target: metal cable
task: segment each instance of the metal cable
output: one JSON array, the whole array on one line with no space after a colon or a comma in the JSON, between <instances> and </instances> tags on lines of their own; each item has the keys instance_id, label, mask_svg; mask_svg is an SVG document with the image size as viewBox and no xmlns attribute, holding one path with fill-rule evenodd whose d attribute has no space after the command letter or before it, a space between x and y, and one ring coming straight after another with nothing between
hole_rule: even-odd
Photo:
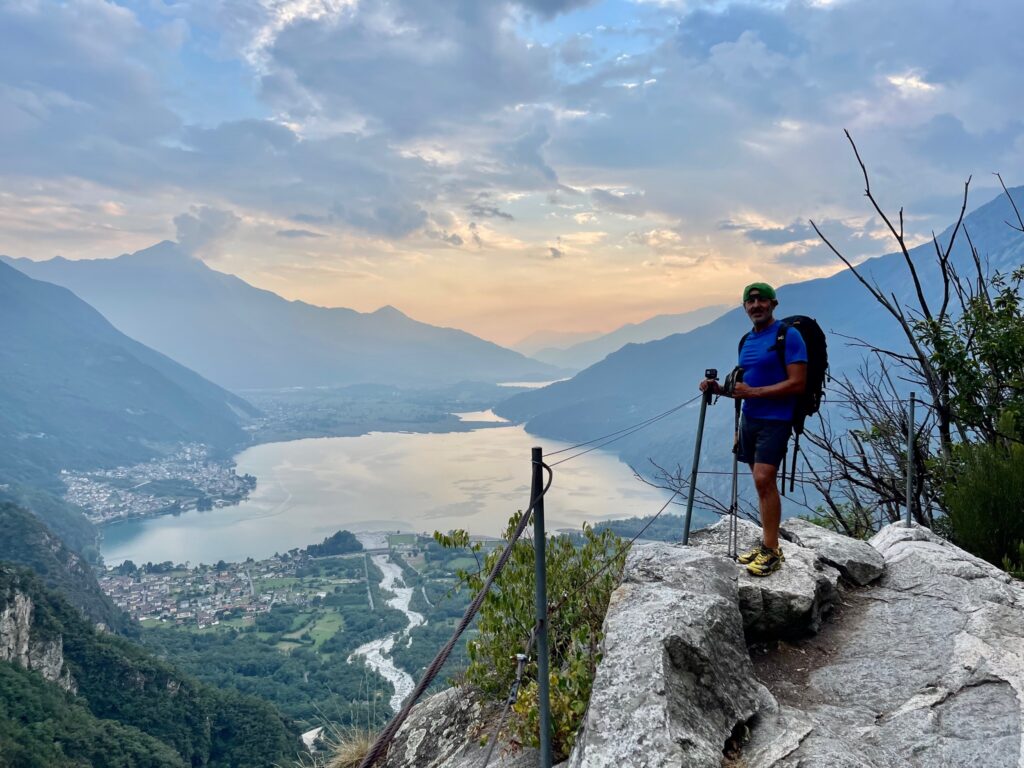
<instances>
[{"instance_id":1,"label":"metal cable","mask_svg":"<svg viewBox=\"0 0 1024 768\"><path fill-rule=\"evenodd\" d=\"M566 452L592 444L634 429L641 428L649 424L666 417L699 399L703 393L664 412L633 425L602 436L555 451L546 454L547 458Z\"/></svg>"},{"instance_id":2,"label":"metal cable","mask_svg":"<svg viewBox=\"0 0 1024 768\"><path fill-rule=\"evenodd\" d=\"M669 506L681 492L676 489L669 498L654 516L624 545L612 557L607 559L604 565L581 585L568 594L564 594L561 600L553 606L549 606L548 613L549 617L560 609L568 599L580 593L607 570L619 557L626 553L647 529Z\"/></svg>"},{"instance_id":3,"label":"metal cable","mask_svg":"<svg viewBox=\"0 0 1024 768\"><path fill-rule=\"evenodd\" d=\"M358 768L369 768L384 755L393 738L406 719L419 698L440 671L458 640L475 616L494 581L497 579L510 557L514 546L529 522L535 507L548 491L553 479L553 473L550 467L542 462L541 466L548 472L548 481L538 496L532 500L505 548L474 599L467 608L460 622L452 636L435 657L412 693L407 698L401 709L384 729L360 764Z\"/></svg>"}]
</instances>

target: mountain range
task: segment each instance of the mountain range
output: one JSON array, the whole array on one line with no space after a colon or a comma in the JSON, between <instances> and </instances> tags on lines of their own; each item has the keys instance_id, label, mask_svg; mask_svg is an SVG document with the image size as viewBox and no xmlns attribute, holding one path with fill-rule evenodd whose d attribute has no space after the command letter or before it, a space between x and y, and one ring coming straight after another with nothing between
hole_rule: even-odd
<instances>
[{"instance_id":1,"label":"mountain range","mask_svg":"<svg viewBox=\"0 0 1024 768\"><path fill-rule=\"evenodd\" d=\"M259 289L234 276L215 271L173 242L165 241L146 249L112 259L70 260L59 257L42 262L7 258L8 263L34 278L65 286L98 310L121 331L225 387L235 390L377 383L410 386L442 385L467 380L493 382L555 379L562 373L555 368L459 330L418 323L390 305L367 314L344 308L327 308L285 299L269 291Z\"/></svg>"},{"instance_id":2,"label":"mountain range","mask_svg":"<svg viewBox=\"0 0 1024 768\"><path fill-rule=\"evenodd\" d=\"M517 395L494 409L508 419L525 423L530 433L572 442L583 441L626 428L694 397L705 368L716 367L723 377L735 364L738 340L751 325L739 306L705 326L644 344L629 344L568 380ZM777 318L796 313L815 317L828 334L831 375L856 372L866 353L853 339L899 348L903 333L850 271L845 269L830 277L779 287ZM681 464L688 472L692 457L699 403L694 404L634 434L628 434L606 447L639 469L651 474L649 459L670 470ZM965 225L989 270L1012 271L1024 264L1024 236L1005 223L1016 219L1008 200L1001 195L965 217ZM708 409L701 468L721 471L731 467L732 417L731 401ZM913 289L902 254L893 253L866 261L858 267L867 278L911 305ZM911 256L920 273L926 295L934 298L942 288L931 241L911 249ZM968 275L973 268L965 236L959 234L952 257L961 274ZM1009 190L1021 208L1024 201L1024 186ZM949 243L951 227L938 237L940 244ZM722 491L722 484L711 478L707 486Z\"/></svg>"},{"instance_id":3,"label":"mountain range","mask_svg":"<svg viewBox=\"0 0 1024 768\"><path fill-rule=\"evenodd\" d=\"M0 262L0 343L0 481L36 483L53 477L58 469L92 467L145 460L179 442L200 442L226 450L248 439L242 425L257 413L250 404L159 353L124 335L92 308L67 289L34 279Z\"/></svg>"},{"instance_id":4,"label":"mountain range","mask_svg":"<svg viewBox=\"0 0 1024 768\"><path fill-rule=\"evenodd\" d=\"M631 323L596 338L588 338L565 347L549 346L536 351L531 355L536 359L561 367L579 370L589 367L629 343L647 343L674 334L686 332L712 321L726 312L730 308L724 305L714 305L682 313L657 315L639 323Z\"/></svg>"}]
</instances>

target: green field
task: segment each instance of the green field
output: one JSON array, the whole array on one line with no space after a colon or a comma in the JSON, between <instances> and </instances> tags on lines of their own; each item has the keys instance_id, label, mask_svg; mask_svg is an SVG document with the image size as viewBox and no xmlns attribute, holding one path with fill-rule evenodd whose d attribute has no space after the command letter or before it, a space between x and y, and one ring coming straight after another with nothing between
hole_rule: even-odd
<instances>
[{"instance_id":1,"label":"green field","mask_svg":"<svg viewBox=\"0 0 1024 768\"><path fill-rule=\"evenodd\" d=\"M292 587L303 582L301 579L294 577L275 577L273 578L266 578L255 580L254 583L257 593L261 593L267 590L273 590L285 587Z\"/></svg>"},{"instance_id":2,"label":"green field","mask_svg":"<svg viewBox=\"0 0 1024 768\"><path fill-rule=\"evenodd\" d=\"M322 645L344 627L344 620L341 614L333 611L323 613L308 630L313 642L314 649L319 650Z\"/></svg>"},{"instance_id":3,"label":"green field","mask_svg":"<svg viewBox=\"0 0 1024 768\"><path fill-rule=\"evenodd\" d=\"M406 534L391 534L387 536L389 547L392 547L404 545L414 545L417 541L417 534L408 533Z\"/></svg>"}]
</instances>

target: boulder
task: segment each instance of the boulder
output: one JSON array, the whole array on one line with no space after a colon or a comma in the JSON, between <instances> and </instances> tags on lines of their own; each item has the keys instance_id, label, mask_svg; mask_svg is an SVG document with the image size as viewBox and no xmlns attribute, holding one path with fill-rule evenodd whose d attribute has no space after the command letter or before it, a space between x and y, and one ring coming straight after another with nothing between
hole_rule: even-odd
<instances>
[{"instance_id":1,"label":"boulder","mask_svg":"<svg viewBox=\"0 0 1024 768\"><path fill-rule=\"evenodd\" d=\"M755 677L745 644L737 590L737 566L703 549L663 544L636 545L627 558L623 582L613 594L604 626L603 656L596 675L589 708L568 765L574 768L621 768L640 764L647 768L687 766L691 768L721 766L726 741L762 710L774 711L775 702Z\"/></svg>"},{"instance_id":2,"label":"boulder","mask_svg":"<svg viewBox=\"0 0 1024 768\"><path fill-rule=\"evenodd\" d=\"M779 712L756 723L743 755L747 765L768 768L843 766L890 768L917 766L969 767L1000 766L1024 768L1024 587L999 570L948 543L926 529L895 524L884 529L869 542L885 560L885 574L870 587L848 592L835 624L800 647L781 649L758 662L758 670L780 702Z\"/></svg>"},{"instance_id":3,"label":"boulder","mask_svg":"<svg viewBox=\"0 0 1024 768\"><path fill-rule=\"evenodd\" d=\"M471 688L459 687L445 690L419 702L397 733L382 765L387 768L478 768L482 765L488 750L486 743L500 714L500 706L484 704L480 695ZM532 768L538 764L538 750L528 748L509 750L508 745L499 742L494 750L487 768Z\"/></svg>"},{"instance_id":4,"label":"boulder","mask_svg":"<svg viewBox=\"0 0 1024 768\"><path fill-rule=\"evenodd\" d=\"M783 522L780 533L782 537L791 542L810 549L826 563L839 571L846 580L856 585L863 586L871 583L882 575L884 568L884 560L881 554L867 542L858 540L814 524L806 520L794 518Z\"/></svg>"},{"instance_id":5,"label":"boulder","mask_svg":"<svg viewBox=\"0 0 1024 768\"><path fill-rule=\"evenodd\" d=\"M818 631L822 622L833 610L838 597L839 572L814 551L795 543L787 542L782 544L785 562L781 569L767 577L752 576L743 565L731 564L738 580L739 605L748 639L796 638ZM690 537L690 545L723 558L728 552L728 519L724 518L712 526L695 532ZM738 551L743 552L761 540L761 528L743 520L737 520Z\"/></svg>"}]
</instances>

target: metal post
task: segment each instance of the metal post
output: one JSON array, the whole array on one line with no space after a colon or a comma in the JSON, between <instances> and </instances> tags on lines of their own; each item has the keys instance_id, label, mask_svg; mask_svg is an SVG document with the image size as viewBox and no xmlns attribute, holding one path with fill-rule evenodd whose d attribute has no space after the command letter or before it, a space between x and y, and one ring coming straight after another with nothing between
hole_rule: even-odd
<instances>
[{"instance_id":1,"label":"metal post","mask_svg":"<svg viewBox=\"0 0 1024 768\"><path fill-rule=\"evenodd\" d=\"M915 421L915 406L916 392L910 392L909 411L907 434L907 455L906 478L906 526L911 528L912 522L913 490L914 455Z\"/></svg>"},{"instance_id":2,"label":"metal post","mask_svg":"<svg viewBox=\"0 0 1024 768\"><path fill-rule=\"evenodd\" d=\"M695 447L689 486L689 495L685 512L682 544L687 546L689 536L699 463L707 406L713 396L710 386L704 393L701 403Z\"/></svg>"},{"instance_id":3,"label":"metal post","mask_svg":"<svg viewBox=\"0 0 1024 768\"><path fill-rule=\"evenodd\" d=\"M532 450L532 465L533 469L531 498L535 500L533 512L536 593L535 602L537 625L538 691L539 718L540 764L541 768L548 768L552 767L549 662L547 605L546 586L546 547L543 499L541 493L543 489L542 466L542 449L535 446Z\"/></svg>"}]
</instances>

